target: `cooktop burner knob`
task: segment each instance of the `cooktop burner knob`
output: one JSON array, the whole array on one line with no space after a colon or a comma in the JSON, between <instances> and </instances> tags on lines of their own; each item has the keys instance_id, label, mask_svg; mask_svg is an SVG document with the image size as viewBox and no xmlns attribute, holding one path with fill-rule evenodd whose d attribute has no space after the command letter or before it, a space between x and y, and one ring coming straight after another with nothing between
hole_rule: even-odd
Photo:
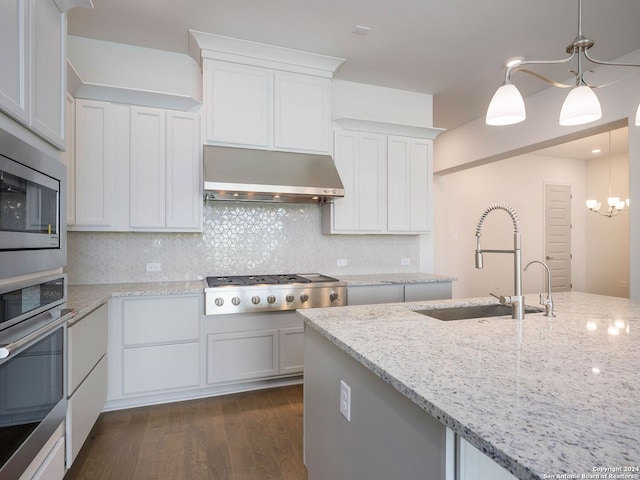
<instances>
[{"instance_id":1,"label":"cooktop burner knob","mask_svg":"<svg viewBox=\"0 0 640 480\"><path fill-rule=\"evenodd\" d=\"M251 299L252 303L255 305L259 304L261 299L260 298L259 296L253 296Z\"/></svg>"},{"instance_id":2,"label":"cooktop burner knob","mask_svg":"<svg viewBox=\"0 0 640 480\"><path fill-rule=\"evenodd\" d=\"M276 299L277 298L273 295L269 295L267 298L268 303L271 304L275 303Z\"/></svg>"},{"instance_id":3,"label":"cooktop burner knob","mask_svg":"<svg viewBox=\"0 0 640 480\"><path fill-rule=\"evenodd\" d=\"M330 300L330 301L334 301L338 299L339 298L339 294L336 292L335 291L331 291L329 296Z\"/></svg>"},{"instance_id":4,"label":"cooktop burner knob","mask_svg":"<svg viewBox=\"0 0 640 480\"><path fill-rule=\"evenodd\" d=\"M300 296L300 300L303 304L304 303L309 300L309 296L308 293L302 293Z\"/></svg>"},{"instance_id":5,"label":"cooktop burner knob","mask_svg":"<svg viewBox=\"0 0 640 480\"><path fill-rule=\"evenodd\" d=\"M234 306L238 306L241 302L239 297L233 297L231 301Z\"/></svg>"},{"instance_id":6,"label":"cooktop burner knob","mask_svg":"<svg viewBox=\"0 0 640 480\"><path fill-rule=\"evenodd\" d=\"M224 304L224 299L220 297L216 297L218 298L215 298L215 305L219 307L223 306Z\"/></svg>"},{"instance_id":7,"label":"cooktop burner knob","mask_svg":"<svg viewBox=\"0 0 640 480\"><path fill-rule=\"evenodd\" d=\"M290 294L286 295L286 300L288 303L292 303L295 299L294 295Z\"/></svg>"}]
</instances>

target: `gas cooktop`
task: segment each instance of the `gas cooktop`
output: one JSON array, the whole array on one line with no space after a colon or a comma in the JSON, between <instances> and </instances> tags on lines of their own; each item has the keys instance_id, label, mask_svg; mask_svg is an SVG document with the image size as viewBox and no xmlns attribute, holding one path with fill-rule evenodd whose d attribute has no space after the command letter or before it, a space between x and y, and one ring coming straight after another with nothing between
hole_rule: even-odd
<instances>
[{"instance_id":1,"label":"gas cooktop","mask_svg":"<svg viewBox=\"0 0 640 480\"><path fill-rule=\"evenodd\" d=\"M340 282L337 279L319 274L314 273L312 274L280 274L258 275L224 276L212 276L206 277L207 286L211 288L224 286L269 285L298 284L328 282Z\"/></svg>"},{"instance_id":2,"label":"gas cooktop","mask_svg":"<svg viewBox=\"0 0 640 480\"><path fill-rule=\"evenodd\" d=\"M334 278L316 273L305 274L280 274L258 275L224 276L209 276L204 279L205 302L205 315L237 313L247 313L292 310L303 308L338 306L346 305L346 284Z\"/></svg>"}]
</instances>

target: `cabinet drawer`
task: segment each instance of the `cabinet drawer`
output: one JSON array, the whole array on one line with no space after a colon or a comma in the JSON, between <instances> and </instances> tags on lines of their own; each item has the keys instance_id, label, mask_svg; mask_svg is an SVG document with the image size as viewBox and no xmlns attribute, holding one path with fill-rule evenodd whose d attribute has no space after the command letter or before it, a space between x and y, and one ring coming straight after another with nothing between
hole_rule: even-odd
<instances>
[{"instance_id":1,"label":"cabinet drawer","mask_svg":"<svg viewBox=\"0 0 640 480\"><path fill-rule=\"evenodd\" d=\"M129 348L123 350L123 394L134 394L172 389L195 387L199 386L200 380L199 357L199 343L186 343L182 344Z\"/></svg>"},{"instance_id":2,"label":"cabinet drawer","mask_svg":"<svg viewBox=\"0 0 640 480\"><path fill-rule=\"evenodd\" d=\"M72 325L67 329L68 339L68 395L72 394L107 351L107 333L108 329L107 308L106 304L99 307Z\"/></svg>"},{"instance_id":3,"label":"cabinet drawer","mask_svg":"<svg viewBox=\"0 0 640 480\"><path fill-rule=\"evenodd\" d=\"M107 361L104 355L99 363L86 379L69 399L67 414L67 440L68 444L67 463L70 467L82 447L105 404L107 393Z\"/></svg>"},{"instance_id":4,"label":"cabinet drawer","mask_svg":"<svg viewBox=\"0 0 640 480\"><path fill-rule=\"evenodd\" d=\"M388 303L396 303L404 301L404 286L400 284L394 284L392 285L358 286L348 287L348 305L362 305Z\"/></svg>"},{"instance_id":5,"label":"cabinet drawer","mask_svg":"<svg viewBox=\"0 0 640 480\"><path fill-rule=\"evenodd\" d=\"M200 312L202 307L200 294L195 296L181 296L158 298L133 298L123 300L122 308L123 320L123 345L128 346L175 342L194 341L199 340L199 326Z\"/></svg>"},{"instance_id":6,"label":"cabinet drawer","mask_svg":"<svg viewBox=\"0 0 640 480\"><path fill-rule=\"evenodd\" d=\"M207 335L207 383L214 383L254 379L278 375L278 329L214 334Z\"/></svg>"},{"instance_id":7,"label":"cabinet drawer","mask_svg":"<svg viewBox=\"0 0 640 480\"><path fill-rule=\"evenodd\" d=\"M452 282L432 282L434 283L410 284L405 285L405 302L420 301L426 301L446 299L452 299Z\"/></svg>"}]
</instances>

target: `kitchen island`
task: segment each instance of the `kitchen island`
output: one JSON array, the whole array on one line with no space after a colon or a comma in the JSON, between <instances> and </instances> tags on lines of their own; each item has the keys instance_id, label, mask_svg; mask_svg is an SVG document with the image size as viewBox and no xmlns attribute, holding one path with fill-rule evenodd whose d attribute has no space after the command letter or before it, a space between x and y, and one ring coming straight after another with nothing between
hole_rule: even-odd
<instances>
[{"instance_id":1,"label":"kitchen island","mask_svg":"<svg viewBox=\"0 0 640 480\"><path fill-rule=\"evenodd\" d=\"M443 322L415 312L422 309L461 305L494 303L494 299L455 300L306 310L297 312L305 319L305 460L311 480L327 475L326 465L336 465L352 478L384 478L385 472L405 472L406 463L414 462L425 478L453 478L451 452L446 453L446 440L454 433L519 479L578 478L640 478L640 375L638 369L640 365L640 301L572 292L555 294L556 318L529 313L522 322L507 317ZM349 386L349 422L340 413L342 376ZM410 443L402 440L407 431L410 437L426 434L421 449L412 452ZM370 462L368 477L360 476L353 459ZM627 476L588 476L602 473ZM358 444L369 451L359 453ZM363 428L364 438L359 435L357 428ZM398 456L388 454L397 448Z\"/></svg>"}]
</instances>

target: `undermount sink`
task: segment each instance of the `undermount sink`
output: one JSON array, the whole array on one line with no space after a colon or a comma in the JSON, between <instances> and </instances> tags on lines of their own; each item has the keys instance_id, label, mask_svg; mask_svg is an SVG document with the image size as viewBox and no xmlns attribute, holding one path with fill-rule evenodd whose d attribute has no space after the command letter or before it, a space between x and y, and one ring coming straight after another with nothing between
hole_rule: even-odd
<instances>
[{"instance_id":1,"label":"undermount sink","mask_svg":"<svg viewBox=\"0 0 640 480\"><path fill-rule=\"evenodd\" d=\"M445 321L481 318L489 317L512 316L512 307L507 305L497 304L490 304L488 305L478 305L464 306L418 310L416 312L433 318ZM539 313L545 310L542 308L529 306L525 306L525 313Z\"/></svg>"}]
</instances>

